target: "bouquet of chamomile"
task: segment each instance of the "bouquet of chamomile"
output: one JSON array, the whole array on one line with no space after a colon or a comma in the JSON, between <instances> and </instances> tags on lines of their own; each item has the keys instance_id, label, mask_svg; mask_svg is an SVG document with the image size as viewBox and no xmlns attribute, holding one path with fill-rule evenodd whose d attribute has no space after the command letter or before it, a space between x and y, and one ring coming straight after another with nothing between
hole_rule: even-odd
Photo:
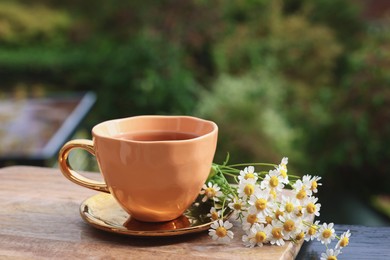
<instances>
[{"instance_id":1,"label":"bouquet of chamomile","mask_svg":"<svg viewBox=\"0 0 390 260\"><path fill-rule=\"evenodd\" d=\"M245 234L240 238L245 246L250 247L262 246L266 244L281 246L287 241L300 242L304 240L308 241L316 239L326 246L326 251L321 255L321 259L337 259L342 249L348 245L351 234L349 230L338 236L335 231L333 223L321 223L314 218L319 216L321 206L316 196L320 183L321 177L306 175L302 177L288 174L288 158L283 158L279 164L259 163L250 163L228 165L229 155L222 165L213 164L210 174L200 193L199 203L212 203L211 211L206 215L213 221L208 232L211 238L226 244L234 238L234 234L231 230L233 223L239 223ZM330 245L333 241L337 241L334 247Z\"/></svg>"}]
</instances>

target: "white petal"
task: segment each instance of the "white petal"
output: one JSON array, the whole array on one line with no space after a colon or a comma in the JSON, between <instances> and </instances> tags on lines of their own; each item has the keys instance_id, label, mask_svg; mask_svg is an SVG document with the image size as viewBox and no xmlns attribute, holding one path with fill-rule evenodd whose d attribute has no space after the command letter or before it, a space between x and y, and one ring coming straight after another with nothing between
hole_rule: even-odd
<instances>
[{"instance_id":1,"label":"white petal","mask_svg":"<svg viewBox=\"0 0 390 260\"><path fill-rule=\"evenodd\" d=\"M222 225L227 229L231 229L229 228L233 227L233 224L228 221L224 221L226 222Z\"/></svg>"}]
</instances>

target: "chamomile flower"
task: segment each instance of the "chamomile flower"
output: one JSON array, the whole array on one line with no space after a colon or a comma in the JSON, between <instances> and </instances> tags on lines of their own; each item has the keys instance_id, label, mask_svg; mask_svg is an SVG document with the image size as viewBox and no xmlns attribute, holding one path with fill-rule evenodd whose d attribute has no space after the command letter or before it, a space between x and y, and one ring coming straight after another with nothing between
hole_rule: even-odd
<instances>
[{"instance_id":1,"label":"chamomile flower","mask_svg":"<svg viewBox=\"0 0 390 260\"><path fill-rule=\"evenodd\" d=\"M293 234L290 236L293 241L298 242L302 241L305 237L305 234L303 230L302 229L298 229L298 227Z\"/></svg>"},{"instance_id":2,"label":"chamomile flower","mask_svg":"<svg viewBox=\"0 0 390 260\"><path fill-rule=\"evenodd\" d=\"M264 223L271 225L273 220L274 220L274 217L272 215L268 215L264 217Z\"/></svg>"},{"instance_id":3,"label":"chamomile flower","mask_svg":"<svg viewBox=\"0 0 390 260\"><path fill-rule=\"evenodd\" d=\"M276 192L280 192L283 188L284 186L283 182L282 177L276 170L270 170L268 174L266 175L264 179L260 184L260 188L263 190L272 190Z\"/></svg>"},{"instance_id":4,"label":"chamomile flower","mask_svg":"<svg viewBox=\"0 0 390 260\"><path fill-rule=\"evenodd\" d=\"M246 235L243 235L242 240L245 246L249 247L253 247L257 246L262 247L263 245L264 244L268 242L270 235L272 226L268 225L264 226L264 224L256 224L248 231Z\"/></svg>"},{"instance_id":5,"label":"chamomile flower","mask_svg":"<svg viewBox=\"0 0 390 260\"><path fill-rule=\"evenodd\" d=\"M281 175L282 182L285 184L288 184L289 182L287 171L287 167L288 159L287 157L284 157L281 162L276 168L277 172Z\"/></svg>"},{"instance_id":6,"label":"chamomile flower","mask_svg":"<svg viewBox=\"0 0 390 260\"><path fill-rule=\"evenodd\" d=\"M327 249L326 252L327 253L322 253L321 256L320 260L337 260L337 256L341 253L340 250Z\"/></svg>"},{"instance_id":7,"label":"chamomile flower","mask_svg":"<svg viewBox=\"0 0 390 260\"><path fill-rule=\"evenodd\" d=\"M280 216L279 219L282 222L283 226L283 237L286 241L287 240L290 238L290 235L294 234L298 227L297 218L286 218L282 216Z\"/></svg>"},{"instance_id":8,"label":"chamomile flower","mask_svg":"<svg viewBox=\"0 0 390 260\"><path fill-rule=\"evenodd\" d=\"M288 157L283 157L280 164L279 163L279 167L287 168L288 161Z\"/></svg>"},{"instance_id":9,"label":"chamomile flower","mask_svg":"<svg viewBox=\"0 0 390 260\"><path fill-rule=\"evenodd\" d=\"M311 177L313 176L310 175L304 175L302 179L303 184L310 189L313 193L317 193L318 192L317 187L322 185L323 184L317 182L322 178L318 176Z\"/></svg>"},{"instance_id":10,"label":"chamomile flower","mask_svg":"<svg viewBox=\"0 0 390 260\"><path fill-rule=\"evenodd\" d=\"M255 168L252 166L247 166L249 167L245 167L244 170L241 170L239 175L238 178L241 182L243 180L254 179L252 180L257 181L258 177L258 175L255 171Z\"/></svg>"},{"instance_id":11,"label":"chamomile flower","mask_svg":"<svg viewBox=\"0 0 390 260\"><path fill-rule=\"evenodd\" d=\"M277 244L275 245L281 246L285 244L285 242L283 238L284 237L283 230L283 223L278 220L273 220L271 225L269 226L273 227L271 229L271 235L269 240L272 245Z\"/></svg>"},{"instance_id":12,"label":"chamomile flower","mask_svg":"<svg viewBox=\"0 0 390 260\"><path fill-rule=\"evenodd\" d=\"M286 216L290 217L294 215L295 217L294 210L295 208L299 206L300 206L300 201L294 197L286 196L282 196L282 198L281 203L279 208L284 212Z\"/></svg>"},{"instance_id":13,"label":"chamomile flower","mask_svg":"<svg viewBox=\"0 0 390 260\"><path fill-rule=\"evenodd\" d=\"M210 182L208 182L208 185L204 184L201 191L200 190L200 195L203 195L204 193L204 197L202 198L202 202L206 202L209 199L211 199L215 201L219 201L218 197L222 196L223 194L221 190L220 192L220 188L217 184L213 184Z\"/></svg>"},{"instance_id":14,"label":"chamomile flower","mask_svg":"<svg viewBox=\"0 0 390 260\"><path fill-rule=\"evenodd\" d=\"M323 223L323 224L320 228L318 238L317 236L317 240L326 245L330 243L335 237L335 231L333 227L335 225L332 223L328 223L330 224Z\"/></svg>"},{"instance_id":15,"label":"chamomile flower","mask_svg":"<svg viewBox=\"0 0 390 260\"><path fill-rule=\"evenodd\" d=\"M347 231L343 233L340 237L340 239L337 244L335 248L338 249L345 247L349 244L349 238L351 235L350 230L347 230Z\"/></svg>"},{"instance_id":16,"label":"chamomile flower","mask_svg":"<svg viewBox=\"0 0 390 260\"><path fill-rule=\"evenodd\" d=\"M208 217L210 217L210 219L214 221L219 219L221 215L221 211L217 211L215 207L213 207L210 209L210 213L207 214Z\"/></svg>"},{"instance_id":17,"label":"chamomile flower","mask_svg":"<svg viewBox=\"0 0 390 260\"><path fill-rule=\"evenodd\" d=\"M322 185L322 183L317 182L322 178L318 176L314 176L311 180L311 185L310 189L314 192L312 193L316 193L318 192L317 187Z\"/></svg>"},{"instance_id":18,"label":"chamomile flower","mask_svg":"<svg viewBox=\"0 0 390 260\"><path fill-rule=\"evenodd\" d=\"M311 224L311 225L307 227L305 238L305 241L310 241L316 239L319 234L319 232L318 232L320 228L319 225L319 221L315 221L315 222Z\"/></svg>"},{"instance_id":19,"label":"chamomile flower","mask_svg":"<svg viewBox=\"0 0 390 260\"><path fill-rule=\"evenodd\" d=\"M304 209L303 207L299 205L300 206L296 206L294 209L294 215L299 218L303 217L304 215Z\"/></svg>"},{"instance_id":20,"label":"chamomile flower","mask_svg":"<svg viewBox=\"0 0 390 260\"><path fill-rule=\"evenodd\" d=\"M257 213L250 213L250 211L248 211L243 213L243 219L242 228L245 232L246 231L250 230L255 224L264 223L266 219L259 217Z\"/></svg>"},{"instance_id":21,"label":"chamomile flower","mask_svg":"<svg viewBox=\"0 0 390 260\"><path fill-rule=\"evenodd\" d=\"M246 210L246 206L244 202L240 198L236 197L233 197L232 202L229 203L228 206L230 208L233 210L233 214L232 216L233 218L237 218L242 211Z\"/></svg>"},{"instance_id":22,"label":"chamomile flower","mask_svg":"<svg viewBox=\"0 0 390 260\"><path fill-rule=\"evenodd\" d=\"M246 202L248 198L256 192L259 188L255 181L253 180L255 179L250 179L244 180L246 179L239 181L238 190L238 195L242 200Z\"/></svg>"},{"instance_id":23,"label":"chamomile flower","mask_svg":"<svg viewBox=\"0 0 390 260\"><path fill-rule=\"evenodd\" d=\"M211 236L213 240L214 240L225 243L230 241L233 237L234 236L233 232L229 230L234 225L228 221L223 222L223 220L219 219L221 220L217 220L212 223L209 230L209 236Z\"/></svg>"},{"instance_id":24,"label":"chamomile flower","mask_svg":"<svg viewBox=\"0 0 390 260\"><path fill-rule=\"evenodd\" d=\"M265 217L265 216L270 214L271 212L272 202L268 201L269 197L269 193L267 191L261 190L257 190L250 198L248 202L248 203L254 207L249 208L252 214L257 213L262 216Z\"/></svg>"},{"instance_id":25,"label":"chamomile flower","mask_svg":"<svg viewBox=\"0 0 390 260\"><path fill-rule=\"evenodd\" d=\"M280 220L281 219L279 218L284 216L284 211L283 211L278 207L276 207L273 209L274 219Z\"/></svg>"},{"instance_id":26,"label":"chamomile flower","mask_svg":"<svg viewBox=\"0 0 390 260\"><path fill-rule=\"evenodd\" d=\"M283 184L288 184L289 182L288 174L287 173L287 169L285 168L283 168L279 166L277 168L276 166L276 171L277 171Z\"/></svg>"},{"instance_id":27,"label":"chamomile flower","mask_svg":"<svg viewBox=\"0 0 390 260\"><path fill-rule=\"evenodd\" d=\"M309 186L307 186L299 179L292 185L295 193L296 198L300 200L306 199L307 197L312 195L312 192Z\"/></svg>"},{"instance_id":28,"label":"chamomile flower","mask_svg":"<svg viewBox=\"0 0 390 260\"><path fill-rule=\"evenodd\" d=\"M311 216L313 215L318 216L320 215L319 211L320 211L321 204L315 202L319 201L318 200L318 198L317 198L313 196L306 198L303 204L304 204L305 210L304 214L307 216Z\"/></svg>"}]
</instances>

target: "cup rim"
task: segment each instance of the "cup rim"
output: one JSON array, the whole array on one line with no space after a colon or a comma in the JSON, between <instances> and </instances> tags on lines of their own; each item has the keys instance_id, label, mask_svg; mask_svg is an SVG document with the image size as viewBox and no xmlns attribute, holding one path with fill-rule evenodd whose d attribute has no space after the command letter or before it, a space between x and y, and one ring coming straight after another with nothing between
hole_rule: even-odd
<instances>
[{"instance_id":1,"label":"cup rim","mask_svg":"<svg viewBox=\"0 0 390 260\"><path fill-rule=\"evenodd\" d=\"M135 143L150 144L173 143L183 143L192 142L196 140L202 139L214 134L218 131L218 126L215 122L197 117L193 116L179 115L138 115L136 116L132 116L114 119L104 121L95 125L92 129L92 134L93 138L97 137L105 139L115 140L119 140L124 142ZM97 129L104 125L122 121L133 120L137 118L165 118L170 119L174 118L181 119L189 119L198 121L206 123L212 125L212 130L209 132L191 139L177 140L168 140L146 141L126 139L118 137L97 133Z\"/></svg>"}]
</instances>

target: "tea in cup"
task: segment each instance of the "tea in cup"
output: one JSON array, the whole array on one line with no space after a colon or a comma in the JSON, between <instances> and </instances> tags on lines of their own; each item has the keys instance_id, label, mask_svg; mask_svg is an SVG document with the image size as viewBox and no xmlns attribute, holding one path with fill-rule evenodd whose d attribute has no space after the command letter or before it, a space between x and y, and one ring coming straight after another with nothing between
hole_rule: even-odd
<instances>
[{"instance_id":1,"label":"tea in cup","mask_svg":"<svg viewBox=\"0 0 390 260\"><path fill-rule=\"evenodd\" d=\"M66 143L59 152L59 166L65 177L77 184L95 190L110 193L122 207L126 211L134 218L141 221L152 222L168 221L178 218L194 202L209 174L217 145L218 127L214 122L188 116L137 116L127 118L105 121L93 127L92 132L93 140L77 139ZM71 150L78 148L84 149L96 157L104 181L101 182L84 177L70 166L68 157Z\"/></svg>"}]
</instances>

